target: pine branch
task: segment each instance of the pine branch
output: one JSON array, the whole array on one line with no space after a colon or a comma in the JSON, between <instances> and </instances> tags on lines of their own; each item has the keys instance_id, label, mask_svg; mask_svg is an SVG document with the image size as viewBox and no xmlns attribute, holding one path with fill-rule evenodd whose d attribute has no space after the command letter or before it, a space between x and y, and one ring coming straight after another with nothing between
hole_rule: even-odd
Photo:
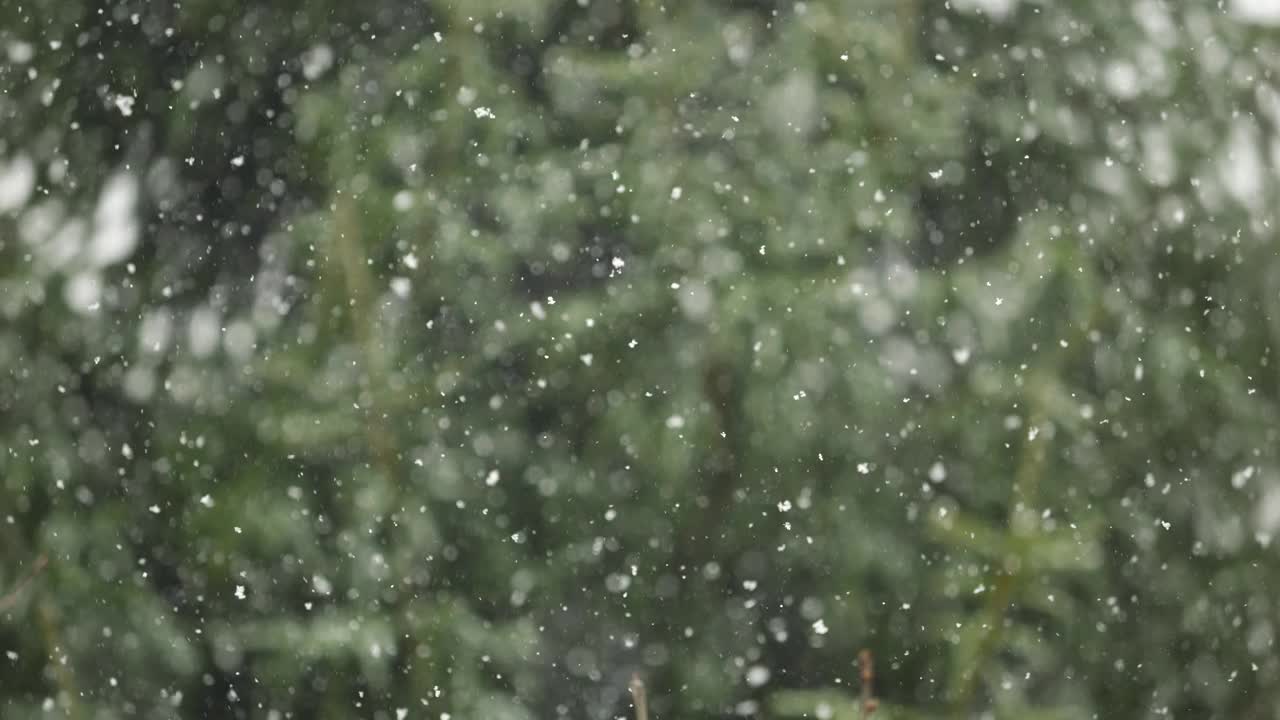
<instances>
[{"instance_id":1,"label":"pine branch","mask_svg":"<svg viewBox=\"0 0 1280 720\"><path fill-rule=\"evenodd\" d=\"M22 591L47 567L48 559L46 555L40 554L35 560L32 566L9 593L0 597L0 612L5 612L15 605Z\"/></svg>"}]
</instances>

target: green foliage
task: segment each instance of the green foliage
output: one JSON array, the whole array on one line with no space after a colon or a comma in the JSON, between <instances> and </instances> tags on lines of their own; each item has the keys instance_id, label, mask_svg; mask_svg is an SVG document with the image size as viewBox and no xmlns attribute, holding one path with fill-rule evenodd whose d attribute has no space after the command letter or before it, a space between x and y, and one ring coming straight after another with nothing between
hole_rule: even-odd
<instances>
[{"instance_id":1,"label":"green foliage","mask_svg":"<svg viewBox=\"0 0 1280 720\"><path fill-rule=\"evenodd\" d=\"M873 648L881 718L1266 717L1279 702L1271 539L1280 526L1273 348L1278 265L1273 246L1279 36L1238 9L1189 2L822 0L807 3L614 0L101 3L40 0L0 11L0 308L0 717L610 718L626 713L632 672L646 676L654 718L861 717L851 657Z\"/></svg>"}]
</instances>

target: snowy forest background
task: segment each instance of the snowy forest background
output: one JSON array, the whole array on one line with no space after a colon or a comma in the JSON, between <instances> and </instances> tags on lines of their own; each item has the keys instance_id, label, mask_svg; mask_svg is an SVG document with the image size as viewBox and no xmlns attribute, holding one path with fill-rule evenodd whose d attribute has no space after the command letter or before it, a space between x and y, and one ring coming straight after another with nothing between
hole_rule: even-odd
<instances>
[{"instance_id":1,"label":"snowy forest background","mask_svg":"<svg viewBox=\"0 0 1280 720\"><path fill-rule=\"evenodd\" d=\"M328 718L494 720L631 717L628 678L643 676L653 718L860 718L857 652L872 650L880 718L1279 718L1280 357L1280 272L1276 205L1280 156L1280 7L1272 0L813 0L360 0L0 0L0 717L9 718Z\"/></svg>"}]
</instances>

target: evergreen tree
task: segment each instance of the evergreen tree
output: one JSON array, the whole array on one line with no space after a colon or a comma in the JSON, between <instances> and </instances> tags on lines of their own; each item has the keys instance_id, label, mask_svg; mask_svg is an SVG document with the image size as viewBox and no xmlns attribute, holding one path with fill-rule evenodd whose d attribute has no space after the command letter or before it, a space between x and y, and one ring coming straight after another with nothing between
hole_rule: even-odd
<instances>
[{"instance_id":1,"label":"evergreen tree","mask_svg":"<svg viewBox=\"0 0 1280 720\"><path fill-rule=\"evenodd\" d=\"M1280 526L1276 433L1274 195L1280 41L1262 3L855 0L679 3L650 0L524 0L122 4L59 0L0 5L0 507L0 715L6 717L611 718L629 713L628 682L639 672L655 718L863 717L858 650L875 656L874 690L885 718L1265 717L1278 702L1271 538Z\"/></svg>"}]
</instances>

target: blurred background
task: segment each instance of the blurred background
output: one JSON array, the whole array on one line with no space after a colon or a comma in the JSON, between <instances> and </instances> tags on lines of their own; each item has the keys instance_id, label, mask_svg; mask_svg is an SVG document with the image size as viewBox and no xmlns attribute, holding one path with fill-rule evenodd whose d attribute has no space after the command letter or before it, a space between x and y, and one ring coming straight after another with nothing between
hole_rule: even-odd
<instances>
[{"instance_id":1,"label":"blurred background","mask_svg":"<svg viewBox=\"0 0 1280 720\"><path fill-rule=\"evenodd\" d=\"M631 718L630 675L645 678L652 718L863 718L857 652L873 652L878 718L1280 718L1278 461L1280 297L1275 168L1280 161L1280 4L1272 0L814 0L361 0L0 0L0 717L9 718L324 718L498 720Z\"/></svg>"}]
</instances>

